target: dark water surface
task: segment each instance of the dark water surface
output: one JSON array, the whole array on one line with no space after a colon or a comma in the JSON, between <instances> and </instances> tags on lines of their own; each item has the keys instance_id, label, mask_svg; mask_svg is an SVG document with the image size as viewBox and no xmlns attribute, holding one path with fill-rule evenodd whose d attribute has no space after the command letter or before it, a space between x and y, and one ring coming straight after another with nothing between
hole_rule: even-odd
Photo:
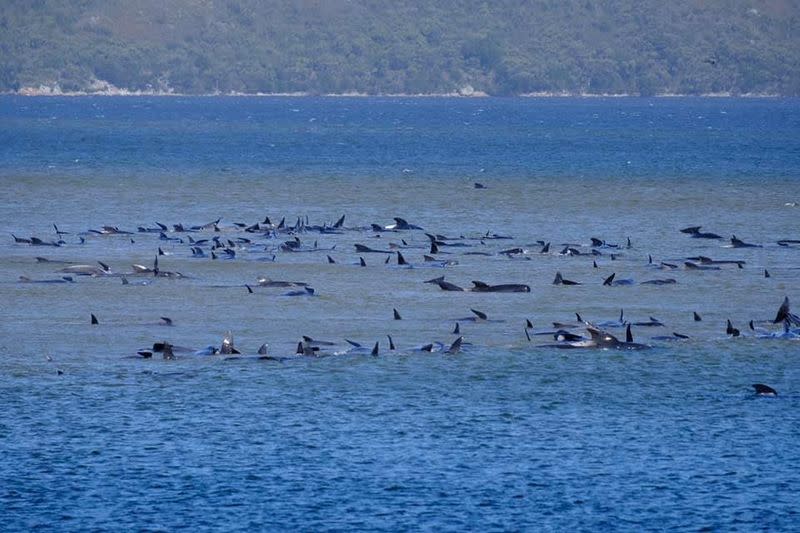
<instances>
[{"instance_id":1,"label":"dark water surface","mask_svg":"<svg viewBox=\"0 0 800 533\"><path fill-rule=\"evenodd\" d=\"M772 319L784 296L799 302L800 247L779 247L778 239L799 239L800 185L800 100L596 99L32 98L0 97L0 296L0 513L4 530L566 530L797 530L800 486L800 340L757 338L746 322ZM614 320L622 308L631 322L657 317L665 327L634 327L635 340L654 346L646 351L559 350L540 347L549 337L524 338L523 322L545 331L552 321ZM351 229L340 235L296 232L310 253L289 253L278 247L295 236L245 233L233 223L305 219L312 224L332 223L344 213L349 229L388 224L398 215L434 234L472 238L438 256L459 262L444 269L423 264L429 241L422 231L375 234L367 229ZM136 351L160 341L196 348L219 344L228 329L248 355L266 341L274 355L290 355L301 335L335 341L334 356L277 362L179 354L176 361L135 359ZM136 232L136 226L204 224L222 216L219 232L169 233L170 238L251 238L233 260L193 259L187 245ZM61 264L35 262L35 256L91 264L107 262L114 273L130 272L134 263L150 266L160 245L160 269L183 272L186 280L128 276L77 277L68 284L19 283L17 278L59 279ZM466 288L474 281L528 283L530 294L447 293L423 281L439 276ZM434 341L450 344L455 320L471 316L471 307L488 313L490 322L459 322L467 345L461 354L420 353L413 348ZM648 257L681 265L689 255L746 261L742 269L724 265L720 271L658 270L648 264ZM386 249L404 239L411 269L383 264L384 254L362 254L368 267L359 267L353 243ZM245 290L260 277L308 282L317 291L315 297L285 297L286 288ZM601 250L603 255L568 257L557 254L569 242L588 254L591 236L633 247ZM10 235L56 239L52 224L69 233L60 248L15 244ZM345 337L382 350L379 358L346 353ZM720 234L725 240L692 239L677 230L693 224ZM752 383L768 383L780 392L776 398L754 397ZM85 232L108 224L136 234L102 236ZM573 287L551 285L556 270L584 284ZM764 247L733 249L725 246L732 235ZM675 331L691 336L681 343L652 339ZM602 287L612 271L632 286ZM744 333L737 339L724 334L727 318ZM640 285L652 278L674 278L673 286ZM528 252L513 259L496 252L519 246ZM488 232L512 236L510 240L478 240ZM539 240L552 243L552 254L539 254ZM389 352L386 335L391 334L399 350ZM174 327L159 325L161 315L174 319Z\"/></svg>"}]
</instances>

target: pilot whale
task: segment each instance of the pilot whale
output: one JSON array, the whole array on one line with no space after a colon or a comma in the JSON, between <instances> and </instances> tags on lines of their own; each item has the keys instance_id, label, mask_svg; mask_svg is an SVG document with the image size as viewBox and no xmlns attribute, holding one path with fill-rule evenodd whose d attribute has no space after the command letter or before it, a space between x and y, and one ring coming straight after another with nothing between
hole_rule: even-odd
<instances>
[{"instance_id":1,"label":"pilot whale","mask_svg":"<svg viewBox=\"0 0 800 533\"><path fill-rule=\"evenodd\" d=\"M412 224L408 223L405 219L398 217L393 217L395 224L385 226L384 229L389 230L422 230L423 228L419 226Z\"/></svg>"},{"instance_id":2,"label":"pilot whale","mask_svg":"<svg viewBox=\"0 0 800 533\"><path fill-rule=\"evenodd\" d=\"M773 397L777 396L777 391L773 388L767 385L763 384L753 384L752 386L754 389L756 395L761 396Z\"/></svg>"},{"instance_id":3,"label":"pilot whale","mask_svg":"<svg viewBox=\"0 0 800 533\"><path fill-rule=\"evenodd\" d=\"M506 284L490 285L481 281L472 281L473 286L470 290L473 292L496 292L501 293L524 292L531 292L530 286L523 284L516 284L510 283Z\"/></svg>"},{"instance_id":4,"label":"pilot whale","mask_svg":"<svg viewBox=\"0 0 800 533\"><path fill-rule=\"evenodd\" d=\"M442 290L446 291L463 292L464 289L452 283L448 282L444 280L444 276L442 276L423 282L424 283L429 283L438 285Z\"/></svg>"},{"instance_id":5,"label":"pilot whale","mask_svg":"<svg viewBox=\"0 0 800 533\"><path fill-rule=\"evenodd\" d=\"M720 235L714 233L706 232L701 232L700 230L702 226L692 226L680 230L681 233L689 234L691 238L714 239L723 239Z\"/></svg>"},{"instance_id":6,"label":"pilot whale","mask_svg":"<svg viewBox=\"0 0 800 533\"><path fill-rule=\"evenodd\" d=\"M394 251L386 250L382 250L374 249L364 245L360 244L354 244L357 253L377 253L394 254Z\"/></svg>"},{"instance_id":7,"label":"pilot whale","mask_svg":"<svg viewBox=\"0 0 800 533\"><path fill-rule=\"evenodd\" d=\"M109 266L102 262L98 262L101 267L85 264L69 265L57 271L60 273L71 274L83 276L90 276L97 277L112 274Z\"/></svg>"},{"instance_id":8,"label":"pilot whale","mask_svg":"<svg viewBox=\"0 0 800 533\"><path fill-rule=\"evenodd\" d=\"M761 248L763 245L754 244L745 242L739 239L735 236L734 234L730 240L730 246L734 248Z\"/></svg>"},{"instance_id":9,"label":"pilot whale","mask_svg":"<svg viewBox=\"0 0 800 533\"><path fill-rule=\"evenodd\" d=\"M568 286L581 285L581 283L573 281L566 279L565 280L559 270L558 272L557 270L555 278L552 284L555 285L564 285Z\"/></svg>"}]
</instances>

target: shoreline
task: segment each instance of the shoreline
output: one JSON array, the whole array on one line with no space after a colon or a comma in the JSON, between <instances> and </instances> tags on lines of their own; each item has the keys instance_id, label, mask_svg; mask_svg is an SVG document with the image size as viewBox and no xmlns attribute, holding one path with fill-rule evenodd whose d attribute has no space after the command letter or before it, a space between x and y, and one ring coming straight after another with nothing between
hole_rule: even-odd
<instances>
[{"instance_id":1,"label":"shoreline","mask_svg":"<svg viewBox=\"0 0 800 533\"><path fill-rule=\"evenodd\" d=\"M131 91L117 88L94 91L63 91L56 87L43 86L37 87L24 87L16 91L0 92L0 96L49 97L83 97L92 96L115 97L159 97L208 98L212 97L265 98L415 98L457 98L462 99L509 98L551 99L584 98L588 99L597 98L618 99L635 98L723 98L762 99L795 98L799 96L763 93L748 93L736 94L728 92L693 94L663 93L647 96L632 94L577 93L563 92L542 92L524 93L506 96L498 96L479 91L467 93L457 91L448 93L383 93L373 94L352 92L319 94L307 92L251 93L232 92L228 93L185 93L161 91Z\"/></svg>"}]
</instances>

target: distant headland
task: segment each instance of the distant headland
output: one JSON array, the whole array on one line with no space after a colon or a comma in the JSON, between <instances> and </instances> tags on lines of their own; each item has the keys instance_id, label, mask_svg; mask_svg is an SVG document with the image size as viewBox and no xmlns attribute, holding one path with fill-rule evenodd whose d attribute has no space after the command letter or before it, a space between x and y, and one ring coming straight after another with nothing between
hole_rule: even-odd
<instances>
[{"instance_id":1,"label":"distant headland","mask_svg":"<svg viewBox=\"0 0 800 533\"><path fill-rule=\"evenodd\" d=\"M39 0L32 2L13 2L0 12L0 93L30 95L327 95L350 96L637 96L681 95L696 96L800 96L800 50L797 30L800 10L796 4L779 0L716 2L625 0L610 2L575 0L496 3L462 0L447 3L406 0L378 3L361 0L272 0L265 2L254 0L85 0L78 2Z\"/></svg>"}]
</instances>

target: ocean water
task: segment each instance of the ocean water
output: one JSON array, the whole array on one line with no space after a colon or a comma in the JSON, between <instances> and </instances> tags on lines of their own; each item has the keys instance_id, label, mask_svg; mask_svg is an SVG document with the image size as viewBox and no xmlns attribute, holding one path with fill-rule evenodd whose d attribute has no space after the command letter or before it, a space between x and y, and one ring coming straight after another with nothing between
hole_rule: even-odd
<instances>
[{"instance_id":1,"label":"ocean water","mask_svg":"<svg viewBox=\"0 0 800 533\"><path fill-rule=\"evenodd\" d=\"M797 530L800 461L800 340L762 339L747 325L778 331L763 321L773 318L784 297L799 301L800 246L779 246L777 240L800 239L800 100L788 99L0 98L0 514L4 530ZM635 340L653 347L640 351L550 349L551 336L525 336L526 319L535 327L529 333L552 330L552 322L659 319L664 327L632 326ZM263 342L282 361L181 354L167 362L158 354L148 361L136 355L157 341L197 349L220 343L227 330L243 353L253 355ZM192 258L188 238L251 239L238 245L235 260ZM460 287L476 281L530 285L531 293L445 292L424 281L443 275ZM308 229L273 234L244 232L236 223L331 224L345 214L345 230L338 235ZM73 283L19 283L19 275L37 281L60 279L64 263L109 264L113 275L75 278ZM336 343L322 349L331 356L291 358L302 334ZM436 257L458 263L442 267L425 262L429 241L424 232L457 238ZM256 287L257 278L308 282L315 296L285 296L290 288ZM202 225L220 218L219 231L138 233L137 226ZM447 346L458 336L452 333L458 321L465 348L457 355L421 352L416 348L435 341ZM151 266L160 246L159 268L184 274L181 280L132 275L132 264ZM704 272L683 267L686 257L745 261ZM57 239L53 224L66 233L58 247L16 244L11 234ZM372 232L371 224L390 225L400 216L425 230ZM598 256L559 254L566 244L591 255L590 238L608 241ZM397 266L396 254L356 253L354 244L401 252L412 267ZM678 231L693 224L724 239L694 239ZM755 397L751 384L765 382L778 390L777 398ZM730 236L761 245L761 248L727 248ZM88 230L115 226L132 234L99 235ZM633 285L603 287L612 272ZM690 337L675 343L651 338L677 332ZM281 244L298 238L301 253L281 250ZM557 270L578 286L551 284ZM655 287L640 282L665 277L677 283ZM725 334L727 320L742 331L740 338ZM519 246L526 251L511 257L498 252ZM347 338L367 348L347 353ZM489 321L463 320L486 312ZM163 315L174 321L170 328L159 323ZM379 341L379 357L367 353Z\"/></svg>"}]
</instances>

